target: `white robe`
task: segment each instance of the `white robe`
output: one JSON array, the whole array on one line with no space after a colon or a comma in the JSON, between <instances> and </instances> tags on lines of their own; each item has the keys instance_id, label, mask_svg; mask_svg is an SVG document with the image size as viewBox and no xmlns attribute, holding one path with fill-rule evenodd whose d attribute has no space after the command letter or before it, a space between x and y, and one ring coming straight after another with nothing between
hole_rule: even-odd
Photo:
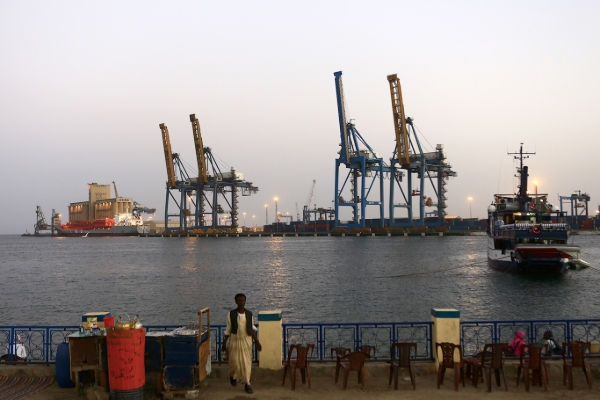
<instances>
[{"instance_id":1,"label":"white robe","mask_svg":"<svg viewBox=\"0 0 600 400\"><path fill-rule=\"evenodd\" d=\"M246 327L246 318L245 314L238 314L238 327L237 334L232 334L230 316L228 312L227 317L227 326L224 335L229 336L229 356L228 367L229 375L235 379L250 385L250 381L252 362L252 336L247 334ZM252 326L255 330L254 324L252 320Z\"/></svg>"}]
</instances>

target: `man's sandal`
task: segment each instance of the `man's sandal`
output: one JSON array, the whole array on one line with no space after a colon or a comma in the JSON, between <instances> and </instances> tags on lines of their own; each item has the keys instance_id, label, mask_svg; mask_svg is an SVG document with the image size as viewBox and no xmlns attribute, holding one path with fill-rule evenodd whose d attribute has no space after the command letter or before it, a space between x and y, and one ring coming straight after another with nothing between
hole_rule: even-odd
<instances>
[{"instance_id":1,"label":"man's sandal","mask_svg":"<svg viewBox=\"0 0 600 400\"><path fill-rule=\"evenodd\" d=\"M230 375L230 382L232 386L236 386L237 385L237 381L232 377Z\"/></svg>"},{"instance_id":2,"label":"man's sandal","mask_svg":"<svg viewBox=\"0 0 600 400\"><path fill-rule=\"evenodd\" d=\"M253 391L251 387L249 386L251 385L246 384L244 389L246 393L251 394L253 393Z\"/></svg>"}]
</instances>

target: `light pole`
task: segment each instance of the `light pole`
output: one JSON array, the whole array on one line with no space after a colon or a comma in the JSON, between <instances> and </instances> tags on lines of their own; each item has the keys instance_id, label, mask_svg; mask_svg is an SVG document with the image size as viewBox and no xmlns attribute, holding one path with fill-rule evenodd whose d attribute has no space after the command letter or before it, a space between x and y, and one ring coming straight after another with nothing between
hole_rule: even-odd
<instances>
[{"instance_id":1,"label":"light pole","mask_svg":"<svg viewBox=\"0 0 600 400\"><path fill-rule=\"evenodd\" d=\"M472 206L471 208L473 198L472 197L468 197L469 205L470 215L470 219L472 219Z\"/></svg>"},{"instance_id":2,"label":"light pole","mask_svg":"<svg viewBox=\"0 0 600 400\"><path fill-rule=\"evenodd\" d=\"M252 216L253 220L253 224L255 230L256 228L255 215Z\"/></svg>"},{"instance_id":3,"label":"light pole","mask_svg":"<svg viewBox=\"0 0 600 400\"><path fill-rule=\"evenodd\" d=\"M244 219L244 228L246 228L246 212L243 213Z\"/></svg>"},{"instance_id":4,"label":"light pole","mask_svg":"<svg viewBox=\"0 0 600 400\"><path fill-rule=\"evenodd\" d=\"M535 180L533 182L535 189L535 196L537 200L538 188L538 182L539 181Z\"/></svg>"},{"instance_id":5,"label":"light pole","mask_svg":"<svg viewBox=\"0 0 600 400\"><path fill-rule=\"evenodd\" d=\"M275 214L276 212L275 218L276 216L275 220L278 222L280 222L280 218L278 212L278 198L276 197L274 198L275 204Z\"/></svg>"},{"instance_id":6,"label":"light pole","mask_svg":"<svg viewBox=\"0 0 600 400\"><path fill-rule=\"evenodd\" d=\"M268 204L265 204L266 220L265 225L268 225Z\"/></svg>"}]
</instances>

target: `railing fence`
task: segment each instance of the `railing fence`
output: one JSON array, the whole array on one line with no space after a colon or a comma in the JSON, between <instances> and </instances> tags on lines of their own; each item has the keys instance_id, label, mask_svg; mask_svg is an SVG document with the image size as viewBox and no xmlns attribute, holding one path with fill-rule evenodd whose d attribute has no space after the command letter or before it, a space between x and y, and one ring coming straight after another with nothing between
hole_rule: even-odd
<instances>
[{"instance_id":1,"label":"railing fence","mask_svg":"<svg viewBox=\"0 0 600 400\"><path fill-rule=\"evenodd\" d=\"M433 322L405 322L401 323L365 323L283 324L283 360L287 359L290 344L315 344L314 361L332 361L331 348L349 348L354 351L366 346L375 347L375 359L389 359L391 344L395 342L417 342L417 360L431 360L435 357L432 339ZM486 343L510 343L516 330L524 330L527 343L541 342L544 332L548 330L552 332L555 340L560 343L573 341L600 342L600 319L579 320L533 320L511 321L465 321L460 324L461 343L465 357L482 351ZM26 362L33 364L51 364L56 362L56 351L59 344L67 341L68 335L79 330L79 326L0 326L0 363L16 361L18 354L26 353ZM221 349L226 325L211 325L211 356L213 363L226 361ZM174 330L178 325L154 325L145 327L148 332ZM259 353L253 348L253 360L257 363Z\"/></svg>"}]
</instances>

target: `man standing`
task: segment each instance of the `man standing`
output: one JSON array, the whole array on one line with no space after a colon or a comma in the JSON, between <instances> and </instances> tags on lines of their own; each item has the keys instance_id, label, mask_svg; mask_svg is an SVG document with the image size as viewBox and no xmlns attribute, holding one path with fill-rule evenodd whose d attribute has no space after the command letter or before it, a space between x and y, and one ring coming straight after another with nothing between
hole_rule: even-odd
<instances>
[{"instance_id":1,"label":"man standing","mask_svg":"<svg viewBox=\"0 0 600 400\"><path fill-rule=\"evenodd\" d=\"M228 340L230 337L229 360L228 368L231 386L236 386L238 380L245 383L245 391L250 394L254 392L250 386L250 380L252 361L252 340L254 339L258 351L262 351L262 347L256 335L257 328L254 325L253 317L251 312L245 309L246 297L244 294L240 293L235 296L237 308L229 312L227 318L227 326L224 335L224 340L222 346L222 351L226 353Z\"/></svg>"}]
</instances>

